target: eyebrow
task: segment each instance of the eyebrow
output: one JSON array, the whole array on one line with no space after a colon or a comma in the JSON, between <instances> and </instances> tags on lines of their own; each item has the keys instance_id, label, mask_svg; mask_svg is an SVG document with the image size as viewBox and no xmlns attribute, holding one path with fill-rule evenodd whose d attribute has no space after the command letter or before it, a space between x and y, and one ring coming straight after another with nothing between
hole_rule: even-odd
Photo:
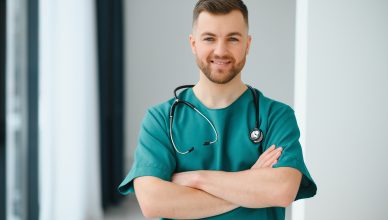
<instances>
[{"instance_id":1,"label":"eyebrow","mask_svg":"<svg viewBox=\"0 0 388 220\"><path fill-rule=\"evenodd\" d=\"M210 32L205 32L200 35L202 36L216 36L216 35Z\"/></svg>"},{"instance_id":2,"label":"eyebrow","mask_svg":"<svg viewBox=\"0 0 388 220\"><path fill-rule=\"evenodd\" d=\"M226 36L235 36L236 35L241 37L243 35L241 33L237 32L233 32L231 33L230 33Z\"/></svg>"},{"instance_id":3,"label":"eyebrow","mask_svg":"<svg viewBox=\"0 0 388 220\"><path fill-rule=\"evenodd\" d=\"M241 33L237 32L232 32L228 34L227 37L233 36L237 36L236 35L241 37L242 35ZM209 32L205 32L200 35L202 36L211 36L215 37L216 35L213 33Z\"/></svg>"}]
</instances>

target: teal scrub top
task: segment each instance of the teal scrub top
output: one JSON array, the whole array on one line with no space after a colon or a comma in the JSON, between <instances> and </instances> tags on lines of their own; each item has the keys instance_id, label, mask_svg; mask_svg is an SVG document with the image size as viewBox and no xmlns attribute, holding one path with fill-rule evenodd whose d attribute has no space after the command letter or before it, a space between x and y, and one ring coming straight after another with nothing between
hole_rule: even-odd
<instances>
[{"instance_id":1,"label":"teal scrub top","mask_svg":"<svg viewBox=\"0 0 388 220\"><path fill-rule=\"evenodd\" d=\"M283 151L274 168L281 167L291 167L300 171L303 175L301 183L295 200L315 196L317 188L305 165L299 140L300 134L293 109L287 105L264 96L260 91L256 90L259 96L260 128L263 132L264 138L261 144L262 150L259 150L260 144L253 144L249 137L250 132L255 126L255 109L252 92L248 89L235 101L227 107L219 109L211 109L202 104L190 87L180 93L179 98L191 103L213 123L219 135L216 143L204 146L203 141L211 141L215 139L214 131L208 122L195 111L183 104L178 105L174 114L173 129L174 141L178 149L183 152L194 146L195 150L185 155L181 155L174 150L169 138L169 111L174 99L148 109L142 123L137 147L135 153L134 162L130 171L119 187L119 192L125 195L134 191L133 180L138 177L145 176L154 176L169 182L174 173L196 170L219 170L232 172L250 169L260 156L260 151L263 152L273 144L283 147ZM239 219L285 220L285 208L280 207L260 208L255 209L240 207L227 213L207 218L216 220Z\"/></svg>"}]
</instances>

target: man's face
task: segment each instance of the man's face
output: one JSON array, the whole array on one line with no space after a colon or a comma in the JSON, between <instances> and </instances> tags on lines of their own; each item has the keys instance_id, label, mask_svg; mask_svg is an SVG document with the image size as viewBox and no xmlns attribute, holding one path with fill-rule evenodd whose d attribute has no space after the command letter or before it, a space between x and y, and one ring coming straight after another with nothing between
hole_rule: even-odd
<instances>
[{"instance_id":1,"label":"man's face","mask_svg":"<svg viewBox=\"0 0 388 220\"><path fill-rule=\"evenodd\" d=\"M248 29L241 12L236 10L224 15L214 15L207 12L201 12L193 28L193 33L190 37L190 41L193 53L196 57L196 61L202 73L211 81L218 84L225 84L232 80L235 76L239 74L244 66L249 49L251 38L248 34Z\"/></svg>"}]
</instances>

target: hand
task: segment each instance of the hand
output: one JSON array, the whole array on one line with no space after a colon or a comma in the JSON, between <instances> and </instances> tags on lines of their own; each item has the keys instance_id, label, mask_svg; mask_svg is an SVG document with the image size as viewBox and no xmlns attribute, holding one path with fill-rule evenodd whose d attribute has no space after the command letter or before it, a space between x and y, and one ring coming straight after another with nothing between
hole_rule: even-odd
<instances>
[{"instance_id":1,"label":"hand","mask_svg":"<svg viewBox=\"0 0 388 220\"><path fill-rule=\"evenodd\" d=\"M282 152L282 147L275 148L277 147L274 145L273 145L265 151L259 158L256 162L251 168L251 169L266 168L270 168L275 164L276 164L278 159L280 156Z\"/></svg>"},{"instance_id":2,"label":"hand","mask_svg":"<svg viewBox=\"0 0 388 220\"><path fill-rule=\"evenodd\" d=\"M172 177L172 182L179 185L184 186L195 188L196 185L198 181L200 171L186 171L188 172L175 173Z\"/></svg>"}]
</instances>

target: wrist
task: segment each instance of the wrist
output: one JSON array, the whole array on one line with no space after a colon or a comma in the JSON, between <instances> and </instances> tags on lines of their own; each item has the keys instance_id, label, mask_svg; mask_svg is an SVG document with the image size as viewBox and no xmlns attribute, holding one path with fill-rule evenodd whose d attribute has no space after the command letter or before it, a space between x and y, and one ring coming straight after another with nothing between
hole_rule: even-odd
<instances>
[{"instance_id":1,"label":"wrist","mask_svg":"<svg viewBox=\"0 0 388 220\"><path fill-rule=\"evenodd\" d=\"M192 182L191 184L193 188L200 189L202 189L203 184L205 179L207 178L205 178L206 174L206 171L202 170L195 172L195 175L193 175Z\"/></svg>"}]
</instances>

